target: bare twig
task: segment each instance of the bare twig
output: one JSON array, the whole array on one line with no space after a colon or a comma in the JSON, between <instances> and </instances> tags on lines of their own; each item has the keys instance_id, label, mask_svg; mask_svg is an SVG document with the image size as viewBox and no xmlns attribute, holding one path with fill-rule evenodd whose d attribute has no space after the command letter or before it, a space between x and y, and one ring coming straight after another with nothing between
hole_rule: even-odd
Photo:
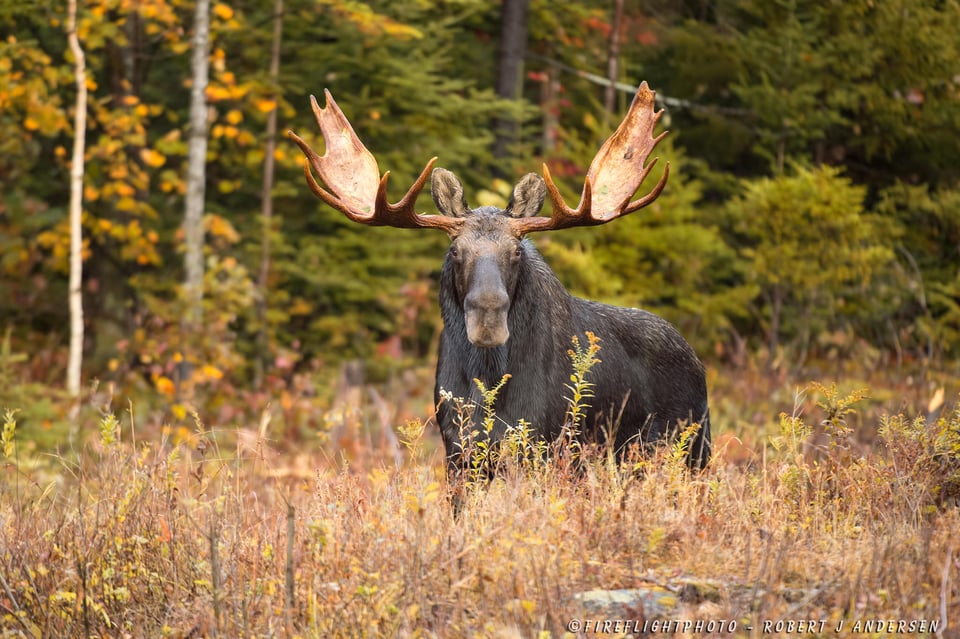
<instances>
[{"instance_id":1,"label":"bare twig","mask_svg":"<svg viewBox=\"0 0 960 639\"><path fill-rule=\"evenodd\" d=\"M954 549L952 546L948 551L943 567L942 574L940 597L940 626L936 633L938 639L941 639L946 636L945 631L948 624L947 609L948 601L950 568L953 558Z\"/></svg>"},{"instance_id":2,"label":"bare twig","mask_svg":"<svg viewBox=\"0 0 960 639\"><path fill-rule=\"evenodd\" d=\"M294 561L293 562L295 527L295 508L292 503L287 502L287 532L286 563L285 570L286 586L285 593L286 603L284 612L286 632L287 636L293 636L293 628L292 617L295 604Z\"/></svg>"},{"instance_id":3,"label":"bare twig","mask_svg":"<svg viewBox=\"0 0 960 639\"><path fill-rule=\"evenodd\" d=\"M219 542L217 527L217 519L215 515L211 524L208 536L210 548L211 576L211 583L213 598L214 619L216 635L220 634L221 615L220 602L220 581Z\"/></svg>"},{"instance_id":4,"label":"bare twig","mask_svg":"<svg viewBox=\"0 0 960 639\"><path fill-rule=\"evenodd\" d=\"M738 116L752 116L753 112L748 109L715 105L706 105L683 99L665 96L658 90L656 97L656 102L666 108L672 108L709 113ZM560 70L573 74L594 84L605 87L611 85L610 80L604 76L574 67L549 57L533 54L528 54L528 58L544 62ZM637 85L618 81L611 84L615 90L631 94L637 93Z\"/></svg>"}]
</instances>

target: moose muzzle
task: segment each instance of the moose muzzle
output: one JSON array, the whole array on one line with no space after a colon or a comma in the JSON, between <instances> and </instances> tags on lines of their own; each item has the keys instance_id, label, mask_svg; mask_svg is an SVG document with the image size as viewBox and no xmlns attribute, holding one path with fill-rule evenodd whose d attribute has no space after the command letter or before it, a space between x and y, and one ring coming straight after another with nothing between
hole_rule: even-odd
<instances>
[{"instance_id":1,"label":"moose muzzle","mask_svg":"<svg viewBox=\"0 0 960 639\"><path fill-rule=\"evenodd\" d=\"M467 337L471 344L479 348L494 348L504 345L509 337L508 318L510 299L495 259L482 258L477 261L464 303Z\"/></svg>"}]
</instances>

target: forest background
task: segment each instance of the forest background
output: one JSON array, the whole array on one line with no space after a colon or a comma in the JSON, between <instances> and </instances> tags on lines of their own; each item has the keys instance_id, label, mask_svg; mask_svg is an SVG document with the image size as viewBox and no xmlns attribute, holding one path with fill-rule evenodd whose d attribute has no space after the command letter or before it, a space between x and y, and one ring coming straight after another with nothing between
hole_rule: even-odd
<instances>
[{"instance_id":1,"label":"forest background","mask_svg":"<svg viewBox=\"0 0 960 639\"><path fill-rule=\"evenodd\" d=\"M281 133L293 128L322 150L307 96L330 90L391 179L391 197L398 197L431 155L464 179L471 205L504 204L517 177L546 163L573 200L596 148L616 125L641 79L657 91L669 135L656 151L672 168L667 191L652 207L612 225L535 237L538 246L572 293L655 311L672 320L714 370L755 371L759 379L884 374L919 385L924 398L960 373L960 51L958 2L925 0L823 2L748 0L570 2L451 0L216 2L211 5L202 281L202 321L189 323L191 298L185 294L185 211L194 3L180 0L93 0L80 3L77 34L86 59L87 114L82 201L83 388L86 399L134 398L149 424L183 420L191 410L218 424L274 406L285 433L295 439L322 431L346 362L362 362L367 382L386 384L421 416L430 412L430 373L440 326L435 293L445 242L441 234L360 227L315 199L303 183L301 154ZM0 405L18 409L21 427L42 445L60 439L73 400L62 391L68 355L69 198L76 90L65 8L60 2L7 2L0 3L0 180L0 325Z\"/></svg>"},{"instance_id":2,"label":"forest background","mask_svg":"<svg viewBox=\"0 0 960 639\"><path fill-rule=\"evenodd\" d=\"M855 633L858 620L923 622L922 636L951 637L960 614L960 508L960 3L954 0L500 0L236 0L0 0L0 636L562 637L578 634L571 621L588 618L729 620L741 625L730 636L761 636L763 620L820 620ZM588 447L546 465L532 441L514 440L495 480L463 493L459 518L450 507L433 413L433 367L441 325L435 292L446 241L441 233L361 227L318 201L304 183L301 153L282 133L292 128L322 151L308 96L329 89L390 180L390 199L398 198L432 155L464 180L470 205L505 203L518 176L547 164L569 202L577 197L592 156L620 120L641 80L655 89L668 134L655 152L672 167L666 190L652 206L608 225L532 237L566 287L580 296L653 310L675 323L706 363L716 455L704 473L687 472L681 443L621 466ZM590 609L587 594L633 589L625 609ZM589 370L569 387L542 391L589 402Z\"/></svg>"}]
</instances>

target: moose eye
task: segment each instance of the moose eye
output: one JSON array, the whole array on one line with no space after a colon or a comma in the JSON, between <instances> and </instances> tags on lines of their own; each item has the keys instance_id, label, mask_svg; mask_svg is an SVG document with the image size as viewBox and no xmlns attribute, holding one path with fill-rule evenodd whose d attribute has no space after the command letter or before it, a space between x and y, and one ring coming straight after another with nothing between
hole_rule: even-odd
<instances>
[{"instance_id":1,"label":"moose eye","mask_svg":"<svg viewBox=\"0 0 960 639\"><path fill-rule=\"evenodd\" d=\"M459 251L456 245L451 245L450 250L449 248L449 253L451 257L456 259L459 258Z\"/></svg>"},{"instance_id":2,"label":"moose eye","mask_svg":"<svg viewBox=\"0 0 960 639\"><path fill-rule=\"evenodd\" d=\"M522 257L523 251L521 246L517 244L517 246L514 253L514 259L518 260Z\"/></svg>"}]
</instances>

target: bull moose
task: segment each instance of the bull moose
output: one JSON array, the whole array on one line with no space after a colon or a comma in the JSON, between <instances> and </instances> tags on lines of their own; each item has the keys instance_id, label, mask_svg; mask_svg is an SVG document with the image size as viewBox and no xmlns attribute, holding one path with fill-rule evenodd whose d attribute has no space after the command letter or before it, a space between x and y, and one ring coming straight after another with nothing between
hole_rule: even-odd
<instances>
[{"instance_id":1,"label":"bull moose","mask_svg":"<svg viewBox=\"0 0 960 639\"><path fill-rule=\"evenodd\" d=\"M475 379L490 387L511 375L494 400L496 423L486 436L499 442L508 428L523 420L542 441L553 441L561 434L569 408L564 393L572 369L568 354L572 337L592 332L601 340L600 362L589 372L595 391L582 423L582 437L597 441L614 432L613 446L621 452L634 442L646 447L668 440L684 424L700 423L700 429L688 440L687 465L701 469L710 457L710 429L704 367L693 350L670 323L650 312L598 303L571 296L526 236L533 232L603 224L650 205L667 184L669 162L655 187L640 199L631 199L657 161L645 162L666 131L655 137L652 132L663 111L655 111L655 94L642 82L626 117L591 162L577 208L568 207L544 164L543 177L529 173L517 183L505 209L488 206L469 209L460 180L442 167L432 170L431 192L439 214L426 215L415 212L415 204L437 158L431 158L403 198L393 205L386 199L387 172L381 177L375 157L365 148L328 90L324 109L311 95L312 108L327 148L322 157L292 131L287 133L308 158L303 171L313 194L357 223L402 228L433 228L445 231L452 240L441 270L439 298L443 323L436 374L437 419L445 446L449 471L455 474L467 463L462 415L441 398L441 390L480 405ZM553 204L551 217L538 216L547 194ZM315 171L327 188L316 182Z\"/></svg>"}]
</instances>

